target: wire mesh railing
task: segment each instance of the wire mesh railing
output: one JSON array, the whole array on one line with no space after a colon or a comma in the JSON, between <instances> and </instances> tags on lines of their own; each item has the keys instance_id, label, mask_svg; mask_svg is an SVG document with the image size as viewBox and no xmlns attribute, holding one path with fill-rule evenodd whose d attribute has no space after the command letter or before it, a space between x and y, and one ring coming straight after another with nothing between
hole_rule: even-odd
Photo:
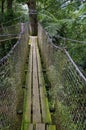
<instances>
[{"instance_id":1,"label":"wire mesh railing","mask_svg":"<svg viewBox=\"0 0 86 130\"><path fill-rule=\"evenodd\" d=\"M22 81L23 83L24 75L24 70L26 59L28 52L28 37L29 33L28 28L28 23L24 23L26 24L23 24L23 29L24 29L19 35L18 41L17 42L12 48L8 54L0 60L0 130L20 130L22 117L23 98Z\"/></svg>"},{"instance_id":2,"label":"wire mesh railing","mask_svg":"<svg viewBox=\"0 0 86 130\"><path fill-rule=\"evenodd\" d=\"M85 96L86 88L86 79L80 71L76 65L73 61L66 49L59 47L53 44L51 39L49 38L47 34L39 24L38 31L38 40L41 53L42 57L46 67L46 72L48 76L49 80L51 84L51 87L49 91L49 99L51 106L50 104L51 109L54 105L55 109L55 113L52 115L54 116L53 120L59 130L85 130L86 126L86 119L85 121L86 115L86 100Z\"/></svg>"},{"instance_id":3,"label":"wire mesh railing","mask_svg":"<svg viewBox=\"0 0 86 130\"><path fill-rule=\"evenodd\" d=\"M57 35L56 36L52 38L52 40L54 43L55 44L58 46L62 47L66 47L67 49L74 61L78 66L81 72L86 76L86 42L84 38L84 41L80 41L73 39L68 38Z\"/></svg>"}]
</instances>

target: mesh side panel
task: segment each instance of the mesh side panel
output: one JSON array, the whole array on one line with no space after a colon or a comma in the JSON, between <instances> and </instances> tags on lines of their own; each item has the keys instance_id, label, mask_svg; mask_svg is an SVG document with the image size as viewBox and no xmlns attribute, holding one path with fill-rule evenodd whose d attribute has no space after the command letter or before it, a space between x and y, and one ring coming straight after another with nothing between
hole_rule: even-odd
<instances>
[{"instance_id":1,"label":"mesh side panel","mask_svg":"<svg viewBox=\"0 0 86 130\"><path fill-rule=\"evenodd\" d=\"M22 116L17 113L18 111L22 111L23 103L23 96L22 83L24 76L23 78L25 64L28 51L28 24L25 24L24 27L24 31L21 35L20 33L20 37L16 44L15 44L7 56L5 56L2 60L1 58L0 65L0 130L20 130L21 124L21 122Z\"/></svg>"},{"instance_id":2,"label":"mesh side panel","mask_svg":"<svg viewBox=\"0 0 86 130\"><path fill-rule=\"evenodd\" d=\"M85 107L86 102L85 98L86 86L86 79L83 79L78 72L75 67L72 63L65 50L60 48L61 49L57 49L60 47L55 47L52 42L49 38L47 34L42 28L39 24L38 33L38 35L39 45L42 57L44 62L46 66L47 74L52 87L50 89L50 97L55 106L56 109L55 114L55 121L56 125L59 125L60 129L63 130L85 130L86 124L85 120L86 116L86 111Z\"/></svg>"}]
</instances>

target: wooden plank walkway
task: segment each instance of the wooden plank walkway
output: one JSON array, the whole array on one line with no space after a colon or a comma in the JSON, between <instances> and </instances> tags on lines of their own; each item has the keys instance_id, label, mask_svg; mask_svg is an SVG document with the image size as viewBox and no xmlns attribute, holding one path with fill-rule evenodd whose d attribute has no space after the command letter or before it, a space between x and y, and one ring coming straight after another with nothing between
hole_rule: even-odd
<instances>
[{"instance_id":1,"label":"wooden plank walkway","mask_svg":"<svg viewBox=\"0 0 86 130\"><path fill-rule=\"evenodd\" d=\"M48 125L41 123L37 123L39 124L29 124L29 129L27 130L56 130L56 126L54 125Z\"/></svg>"},{"instance_id":2,"label":"wooden plank walkway","mask_svg":"<svg viewBox=\"0 0 86 130\"><path fill-rule=\"evenodd\" d=\"M29 61L27 77L26 82L27 89L25 101L25 104L27 104L25 109L24 112L25 115L24 118L22 130L56 130L56 127L54 125L50 125L52 124L51 115L49 109L48 100L46 96L46 91L43 75L42 70L41 61L38 48L37 41L37 37L33 36L30 36L30 50Z\"/></svg>"},{"instance_id":3,"label":"wooden plank walkway","mask_svg":"<svg viewBox=\"0 0 86 130\"><path fill-rule=\"evenodd\" d=\"M38 80L38 74L37 61L37 51L36 50L37 38L32 38L32 42L33 52L33 87L32 85L33 91L33 104L32 108L33 114L32 113L33 118L33 122L36 123L41 122L41 114L40 105L39 92L39 88L38 83L39 85Z\"/></svg>"}]
</instances>

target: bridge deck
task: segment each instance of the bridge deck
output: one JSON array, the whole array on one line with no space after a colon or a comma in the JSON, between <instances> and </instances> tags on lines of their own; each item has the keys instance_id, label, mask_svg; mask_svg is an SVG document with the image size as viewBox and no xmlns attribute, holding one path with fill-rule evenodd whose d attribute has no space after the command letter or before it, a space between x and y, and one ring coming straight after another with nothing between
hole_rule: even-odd
<instances>
[{"instance_id":1,"label":"bridge deck","mask_svg":"<svg viewBox=\"0 0 86 130\"><path fill-rule=\"evenodd\" d=\"M28 104L26 110L27 108L26 112L27 111L25 120L26 126L23 127L23 130L26 130L27 127L27 130L56 130L56 127L53 125L46 125L48 124L52 124L51 117L48 104L48 100L46 96L46 89L44 84L44 80L42 70L40 58L37 42L37 37L35 37L31 36L30 39L30 51L29 60L28 71L29 71L27 75L27 81L26 79L27 89L27 93L26 98L27 96L27 102Z\"/></svg>"}]
</instances>

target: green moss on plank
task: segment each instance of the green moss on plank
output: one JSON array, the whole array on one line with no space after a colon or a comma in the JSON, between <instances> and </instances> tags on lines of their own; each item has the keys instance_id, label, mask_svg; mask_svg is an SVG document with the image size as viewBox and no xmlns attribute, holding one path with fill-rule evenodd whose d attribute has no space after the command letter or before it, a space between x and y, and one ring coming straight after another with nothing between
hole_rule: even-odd
<instances>
[{"instance_id":1,"label":"green moss on plank","mask_svg":"<svg viewBox=\"0 0 86 130\"><path fill-rule=\"evenodd\" d=\"M46 95L46 89L44 85L44 92L45 96L44 100L45 108L46 112L45 110L45 115L46 115L44 120L45 124L47 122L48 123L52 123L51 116L49 109L48 98L46 97L47 93Z\"/></svg>"},{"instance_id":2,"label":"green moss on plank","mask_svg":"<svg viewBox=\"0 0 86 130\"><path fill-rule=\"evenodd\" d=\"M27 126L29 125L30 121L29 115L30 117L29 112L29 105L28 101L29 97L30 96L28 91L30 90L28 88L24 90L24 101L23 110L23 114L22 125L21 130L27 130Z\"/></svg>"},{"instance_id":3,"label":"green moss on plank","mask_svg":"<svg viewBox=\"0 0 86 130\"><path fill-rule=\"evenodd\" d=\"M48 125L47 128L47 130L56 130L56 126L54 125Z\"/></svg>"}]
</instances>

